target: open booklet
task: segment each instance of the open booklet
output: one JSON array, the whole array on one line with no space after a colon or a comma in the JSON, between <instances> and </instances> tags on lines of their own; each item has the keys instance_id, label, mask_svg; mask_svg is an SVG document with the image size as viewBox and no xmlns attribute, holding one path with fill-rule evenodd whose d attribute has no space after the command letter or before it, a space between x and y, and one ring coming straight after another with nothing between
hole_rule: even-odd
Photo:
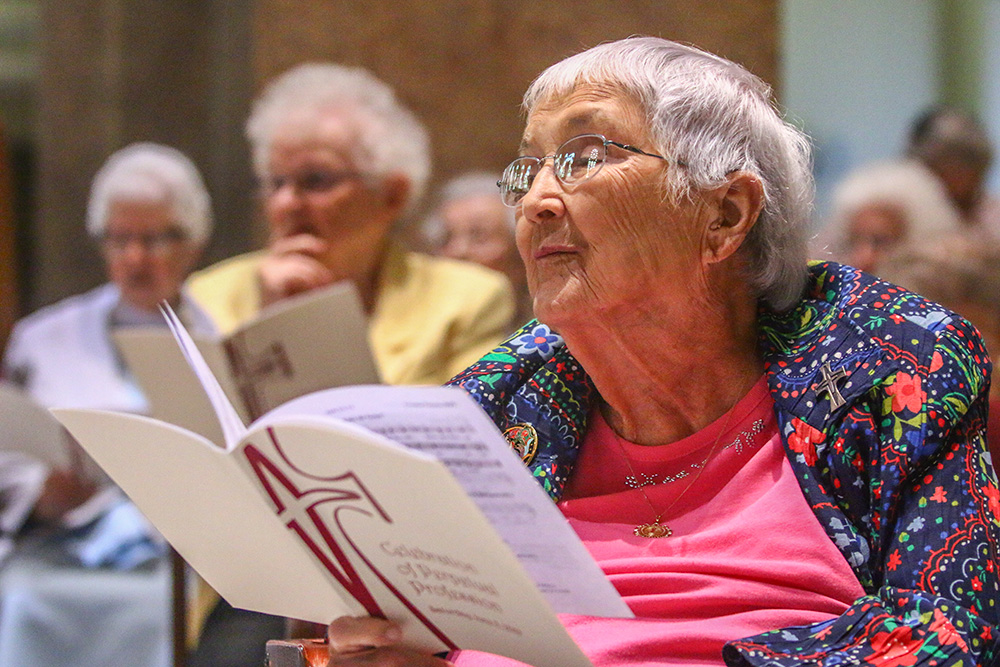
<instances>
[{"instance_id":1,"label":"open booklet","mask_svg":"<svg viewBox=\"0 0 1000 667\"><path fill-rule=\"evenodd\" d=\"M20 452L56 468L74 469L79 466L79 451L60 425L50 413L21 388L7 382L0 382L0 431L3 435L0 439L0 449Z\"/></svg>"},{"instance_id":2,"label":"open booklet","mask_svg":"<svg viewBox=\"0 0 1000 667\"><path fill-rule=\"evenodd\" d=\"M366 319L353 283L346 281L285 300L267 308L250 321L225 336L191 335L198 349L244 422L248 423L288 400L323 388L380 382L368 342ZM217 417L172 335L167 329L133 327L113 332L117 348L142 387L154 417L196 432L221 445L222 437Z\"/></svg>"},{"instance_id":3,"label":"open booklet","mask_svg":"<svg viewBox=\"0 0 1000 667\"><path fill-rule=\"evenodd\" d=\"M199 574L235 607L323 623L341 615L373 614L399 620L410 643L435 651L462 647L500 654L540 667L576 667L590 664L559 622L554 612L620 617L633 616L562 515L531 476L480 407L461 388L358 386L319 391L285 403L246 427L173 312L165 312L183 352L206 391L223 433L225 450L189 430L148 418L100 411L54 410L55 414Z\"/></svg>"},{"instance_id":4,"label":"open booklet","mask_svg":"<svg viewBox=\"0 0 1000 667\"><path fill-rule=\"evenodd\" d=\"M85 526L120 501L120 494L110 485L99 468L84 452L52 414L23 389L8 382L0 382L0 449L4 469L0 471L0 495L4 506L0 511L0 534L12 534L19 530L24 519L37 499L38 489L35 485L36 475L47 476L50 469L70 471L81 479L95 483L97 489L87 500L65 513L60 520L63 526L70 529Z\"/></svg>"}]
</instances>

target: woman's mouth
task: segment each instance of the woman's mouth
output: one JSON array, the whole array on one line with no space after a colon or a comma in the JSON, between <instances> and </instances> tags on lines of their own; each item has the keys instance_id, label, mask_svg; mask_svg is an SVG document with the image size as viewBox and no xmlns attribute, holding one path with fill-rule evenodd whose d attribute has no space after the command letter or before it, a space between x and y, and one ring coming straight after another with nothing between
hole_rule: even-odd
<instances>
[{"instance_id":1,"label":"woman's mouth","mask_svg":"<svg viewBox=\"0 0 1000 667\"><path fill-rule=\"evenodd\" d=\"M575 254L579 251L575 246L563 244L547 244L539 247L534 254L534 259L537 260L561 256L569 254Z\"/></svg>"}]
</instances>

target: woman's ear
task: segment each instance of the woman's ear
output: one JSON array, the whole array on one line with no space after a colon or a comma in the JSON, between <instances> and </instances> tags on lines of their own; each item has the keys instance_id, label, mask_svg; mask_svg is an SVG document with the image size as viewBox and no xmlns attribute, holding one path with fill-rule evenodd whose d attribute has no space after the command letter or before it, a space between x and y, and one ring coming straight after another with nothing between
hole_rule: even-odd
<instances>
[{"instance_id":1,"label":"woman's ear","mask_svg":"<svg viewBox=\"0 0 1000 667\"><path fill-rule=\"evenodd\" d=\"M745 171L736 171L728 175L726 183L710 193L710 200L715 202L715 219L709 222L705 235L704 256L708 263L721 262L735 253L757 221L764 204L763 186L757 176Z\"/></svg>"},{"instance_id":2,"label":"woman's ear","mask_svg":"<svg viewBox=\"0 0 1000 667\"><path fill-rule=\"evenodd\" d=\"M183 245L180 251L183 255L181 260L183 269L183 274L185 279L190 272L194 270L203 253L206 244L204 241L200 242L195 242L188 239L184 241Z\"/></svg>"},{"instance_id":3,"label":"woman's ear","mask_svg":"<svg viewBox=\"0 0 1000 667\"><path fill-rule=\"evenodd\" d=\"M391 174L383 180L381 188L381 195L384 206L392 212L393 219L399 216L402 212L406 205L411 188L411 184L408 178L401 174Z\"/></svg>"}]
</instances>

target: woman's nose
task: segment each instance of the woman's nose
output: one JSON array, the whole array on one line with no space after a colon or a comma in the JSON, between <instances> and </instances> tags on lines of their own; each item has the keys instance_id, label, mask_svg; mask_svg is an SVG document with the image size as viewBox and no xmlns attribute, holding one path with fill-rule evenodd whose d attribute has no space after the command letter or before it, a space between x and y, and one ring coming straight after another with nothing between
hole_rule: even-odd
<instances>
[{"instance_id":1,"label":"woman's nose","mask_svg":"<svg viewBox=\"0 0 1000 667\"><path fill-rule=\"evenodd\" d=\"M128 262L137 263L145 262L150 254L149 249L149 241L139 236L130 238L122 247L120 254L121 259Z\"/></svg>"},{"instance_id":2,"label":"woman's nose","mask_svg":"<svg viewBox=\"0 0 1000 667\"><path fill-rule=\"evenodd\" d=\"M284 182L279 186L268 193L268 199L274 204L286 204L288 202L297 200L299 194L298 189L293 181L289 179L288 181Z\"/></svg>"},{"instance_id":3,"label":"woman's nose","mask_svg":"<svg viewBox=\"0 0 1000 667\"><path fill-rule=\"evenodd\" d=\"M279 215L299 209L305 200L301 191L294 183L290 181L271 191L267 194L266 207L272 215Z\"/></svg>"},{"instance_id":4,"label":"woman's nose","mask_svg":"<svg viewBox=\"0 0 1000 667\"><path fill-rule=\"evenodd\" d=\"M519 203L522 208L524 217L530 221L539 221L563 214L565 207L562 198L565 192L555 173L551 160L547 160L540 168L529 188Z\"/></svg>"}]
</instances>

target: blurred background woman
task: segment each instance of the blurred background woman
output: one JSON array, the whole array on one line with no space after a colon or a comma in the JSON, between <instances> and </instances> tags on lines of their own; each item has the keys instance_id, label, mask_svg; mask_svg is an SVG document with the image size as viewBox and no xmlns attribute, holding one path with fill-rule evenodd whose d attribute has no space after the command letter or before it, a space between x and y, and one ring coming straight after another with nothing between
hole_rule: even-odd
<instances>
[{"instance_id":1,"label":"blurred background woman","mask_svg":"<svg viewBox=\"0 0 1000 667\"><path fill-rule=\"evenodd\" d=\"M879 276L879 264L898 247L911 244L933 244L943 235L959 232L964 228L958 211L950 202L943 186L928 169L914 160L869 164L851 173L838 184L834 191L832 212L817 241L814 257L831 256L837 260Z\"/></svg>"},{"instance_id":2,"label":"blurred background woman","mask_svg":"<svg viewBox=\"0 0 1000 667\"><path fill-rule=\"evenodd\" d=\"M504 274L513 288L517 305L511 329L519 327L531 317L531 305L526 280L524 264L519 256L515 239L515 218L512 210L497 199L497 176L482 172L473 172L458 176L446 183L437 194L436 204L423 226L424 241L433 252L446 257L473 262Z\"/></svg>"},{"instance_id":3,"label":"blurred background woman","mask_svg":"<svg viewBox=\"0 0 1000 667\"><path fill-rule=\"evenodd\" d=\"M101 249L108 283L37 311L16 323L3 358L4 377L22 388L43 407L90 408L146 413L149 405L116 348L111 334L125 328L166 326L157 304L169 301L190 330L203 334L215 331L208 317L181 288L209 237L212 226L211 200L196 166L181 152L163 145L138 142L111 155L93 179L87 213L87 231ZM103 477L86 468L57 470L38 462L21 473L34 479L33 510L0 579L0 666L69 665L97 667L112 664L162 667L170 663L170 582L164 542L133 505Z\"/></svg>"}]
</instances>

